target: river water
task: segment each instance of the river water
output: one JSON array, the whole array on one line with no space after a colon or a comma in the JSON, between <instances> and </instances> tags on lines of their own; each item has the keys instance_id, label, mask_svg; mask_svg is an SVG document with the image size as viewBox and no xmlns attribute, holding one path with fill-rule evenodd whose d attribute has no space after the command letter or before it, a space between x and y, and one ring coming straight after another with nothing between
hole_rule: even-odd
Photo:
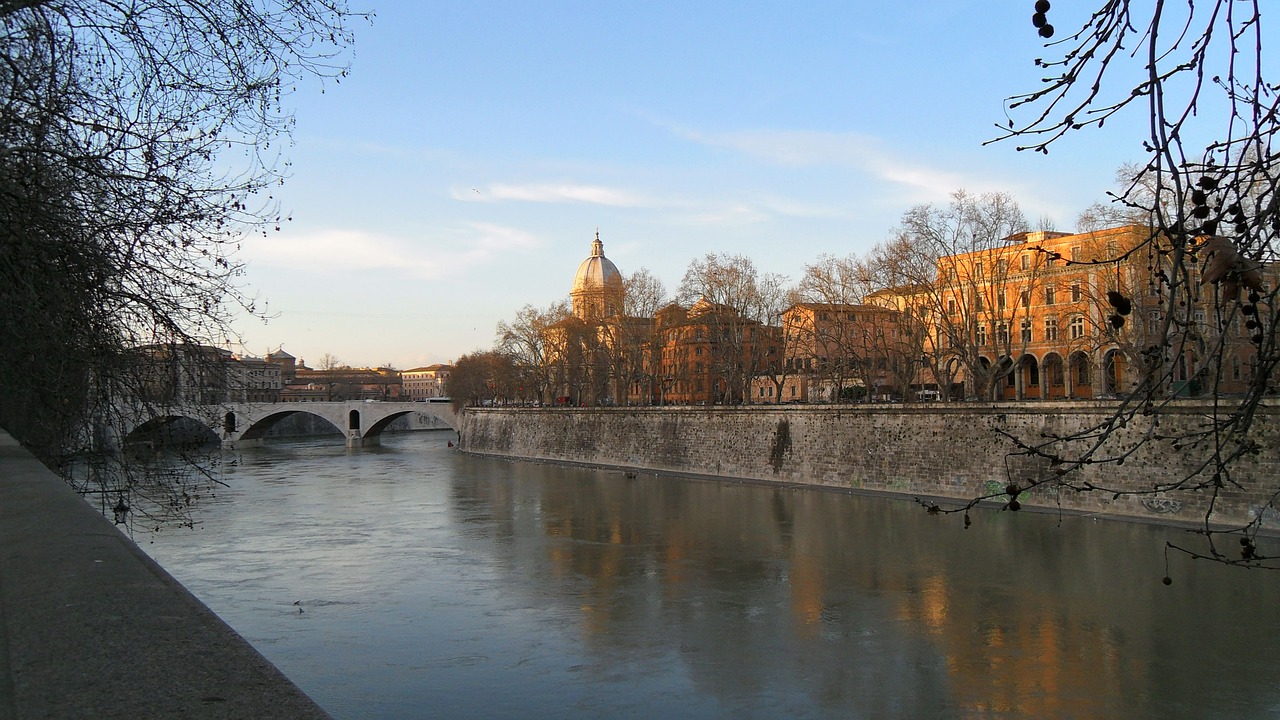
<instances>
[{"instance_id":1,"label":"river water","mask_svg":"<svg viewBox=\"0 0 1280 720\"><path fill-rule=\"evenodd\" d=\"M931 516L909 501L592 470L467 456L446 447L453 433L421 432L384 436L382 447L348 450L332 439L280 444L225 456L221 488L198 508L197 527L134 536L141 546L336 718L938 718L1055 717L1242 718L1280 715L1280 575L1171 557L1172 586L1165 586L1164 540L1184 533L1152 526L1041 514L979 511L967 531L957 516Z\"/></svg>"}]
</instances>

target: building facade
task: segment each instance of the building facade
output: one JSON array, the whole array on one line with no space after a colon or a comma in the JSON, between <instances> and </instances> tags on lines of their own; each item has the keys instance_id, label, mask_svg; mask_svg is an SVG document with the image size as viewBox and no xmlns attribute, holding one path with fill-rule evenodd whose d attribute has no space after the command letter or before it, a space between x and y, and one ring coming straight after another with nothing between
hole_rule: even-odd
<instances>
[{"instance_id":1,"label":"building facade","mask_svg":"<svg viewBox=\"0 0 1280 720\"><path fill-rule=\"evenodd\" d=\"M400 372L403 399L415 401L446 397L445 384L452 368L449 364L434 364Z\"/></svg>"},{"instance_id":2,"label":"building facade","mask_svg":"<svg viewBox=\"0 0 1280 720\"><path fill-rule=\"evenodd\" d=\"M1185 277L1171 278L1166 268L1172 242L1136 224L1085 233L1025 232L989 243L985 249L931 259L919 283L872 292L859 304L797 302L783 312L777 328L751 320L729 308L700 300L688 308L672 302L649 318L626 317L626 288L619 271L605 256L598 232L589 257L579 265L571 292L572 311L545 330L548 384L556 402L575 404L707 404L961 399L996 400L1084 399L1122 396L1168 371L1168 395L1193 395L1207 390L1227 394L1243 392L1254 379L1257 352L1250 323L1270 322L1271 310L1251 298L1234 275L1229 282L1204 282L1194 263ZM1276 286L1277 266L1257 266L1257 290ZM1183 250L1209 256L1216 240L1195 239ZM1168 302L1172 292L1183 302Z\"/></svg>"}]
</instances>

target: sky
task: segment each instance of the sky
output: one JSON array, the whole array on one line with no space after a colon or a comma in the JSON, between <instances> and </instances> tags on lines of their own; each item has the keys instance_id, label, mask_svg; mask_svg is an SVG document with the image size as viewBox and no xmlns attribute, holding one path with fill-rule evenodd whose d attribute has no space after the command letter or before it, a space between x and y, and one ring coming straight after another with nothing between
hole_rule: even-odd
<instances>
[{"instance_id":1,"label":"sky","mask_svg":"<svg viewBox=\"0 0 1280 720\"><path fill-rule=\"evenodd\" d=\"M419 367L493 347L496 326L527 304L542 308L565 298L598 230L606 254L625 275L645 267L674 293L690 262L712 252L747 255L762 270L797 279L819 256L861 254L889 237L904 212L918 203L945 203L953 190L1011 192L1033 225L1046 218L1058 230L1073 231L1078 212L1105 195L1121 162L1141 159L1142 128L1128 133L1122 122L1069 138L1048 155L1019 152L1008 142L984 145L1006 119L1006 97L1038 88L1043 72L1032 63L1047 52L1031 24L1032 3L980 0L881 2L421 2L397 0L369 7L377 14L371 23L356 22L350 74L339 83L303 83L290 99L297 118L289 179L277 196L289 220L278 233L245 237L239 257L248 267L241 284L267 308L268 321L242 316L234 325L242 354L257 356L281 348L315 367L325 353L351 366ZM1074 18L1055 8L1049 19L1065 28Z\"/></svg>"}]
</instances>

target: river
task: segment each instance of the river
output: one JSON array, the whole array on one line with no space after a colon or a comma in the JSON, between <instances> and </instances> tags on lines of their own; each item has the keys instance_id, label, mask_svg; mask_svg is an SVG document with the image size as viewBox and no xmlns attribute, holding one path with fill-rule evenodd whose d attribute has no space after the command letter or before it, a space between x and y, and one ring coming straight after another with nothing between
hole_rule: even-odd
<instances>
[{"instance_id":1,"label":"river","mask_svg":"<svg viewBox=\"0 0 1280 720\"><path fill-rule=\"evenodd\" d=\"M932 516L910 502L827 492L603 471L466 456L446 447L452 433L418 432L384 436L382 447L346 450L340 438L286 443L225 455L220 488L198 506L196 527L135 535L138 544L336 718L708 718L1275 717L1280 711L1280 687L1273 664L1280 653L1280 576L1170 556L1171 587L1163 585L1165 538L1185 539L1182 532L1148 525L1044 514L979 511L967 531L957 516Z\"/></svg>"}]
</instances>

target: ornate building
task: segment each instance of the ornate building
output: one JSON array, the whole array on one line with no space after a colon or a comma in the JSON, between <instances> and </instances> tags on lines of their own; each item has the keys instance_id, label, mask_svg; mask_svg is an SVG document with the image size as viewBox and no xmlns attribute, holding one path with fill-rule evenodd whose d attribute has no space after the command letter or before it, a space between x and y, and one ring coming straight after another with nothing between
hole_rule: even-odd
<instances>
[{"instance_id":1,"label":"ornate building","mask_svg":"<svg viewBox=\"0 0 1280 720\"><path fill-rule=\"evenodd\" d=\"M578 267L570 293L571 315L545 328L543 336L549 374L548 383L557 404L603 405L645 402L650 394L644 375L646 344L652 333L652 318L634 318L625 316L625 285L620 271L604 254L598 230L591 246L591 253Z\"/></svg>"}]
</instances>

